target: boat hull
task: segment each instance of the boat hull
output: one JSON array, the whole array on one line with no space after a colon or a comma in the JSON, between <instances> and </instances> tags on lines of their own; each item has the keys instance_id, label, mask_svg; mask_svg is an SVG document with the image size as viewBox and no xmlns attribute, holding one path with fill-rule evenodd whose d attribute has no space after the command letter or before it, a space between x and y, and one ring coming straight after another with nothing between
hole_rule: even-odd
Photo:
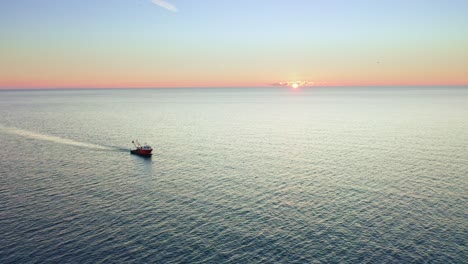
<instances>
[{"instance_id":1,"label":"boat hull","mask_svg":"<svg viewBox=\"0 0 468 264\"><path fill-rule=\"evenodd\" d=\"M148 150L138 149L136 150L130 150L130 153L133 154L143 156L151 156L152 154L152 150Z\"/></svg>"}]
</instances>

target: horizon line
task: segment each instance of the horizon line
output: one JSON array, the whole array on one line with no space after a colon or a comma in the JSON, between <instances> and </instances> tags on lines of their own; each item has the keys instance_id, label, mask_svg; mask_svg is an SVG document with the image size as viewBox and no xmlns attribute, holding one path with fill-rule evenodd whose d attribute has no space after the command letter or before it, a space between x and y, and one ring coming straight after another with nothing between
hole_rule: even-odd
<instances>
[{"instance_id":1,"label":"horizon line","mask_svg":"<svg viewBox=\"0 0 468 264\"><path fill-rule=\"evenodd\" d=\"M261 88L285 88L292 89L288 86L270 85L265 85L263 86L157 86L153 87L147 86L134 87L130 86L126 87L113 86L106 87L102 86L88 87L21 87L0 87L0 91L34 90L96 90L115 89L113 90L122 89L238 89ZM300 86L300 89L321 88L356 88L365 87L370 88L374 87L376 88L393 87L397 88L410 87L468 87L468 84L427 84L429 85L421 84L408 84L410 85L402 84L397 85L318 85Z\"/></svg>"}]
</instances>

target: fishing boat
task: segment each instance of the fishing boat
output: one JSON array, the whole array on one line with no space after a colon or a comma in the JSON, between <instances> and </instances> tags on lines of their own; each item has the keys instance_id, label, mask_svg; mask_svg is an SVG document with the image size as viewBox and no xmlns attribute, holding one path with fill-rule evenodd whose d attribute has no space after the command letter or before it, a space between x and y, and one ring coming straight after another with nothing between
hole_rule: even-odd
<instances>
[{"instance_id":1,"label":"fishing boat","mask_svg":"<svg viewBox=\"0 0 468 264\"><path fill-rule=\"evenodd\" d=\"M137 140L135 140L131 142L134 144L135 148L136 149L131 149L130 152L132 154L134 154L142 156L151 156L152 154L152 150L151 146L150 146L146 144L142 146Z\"/></svg>"}]
</instances>

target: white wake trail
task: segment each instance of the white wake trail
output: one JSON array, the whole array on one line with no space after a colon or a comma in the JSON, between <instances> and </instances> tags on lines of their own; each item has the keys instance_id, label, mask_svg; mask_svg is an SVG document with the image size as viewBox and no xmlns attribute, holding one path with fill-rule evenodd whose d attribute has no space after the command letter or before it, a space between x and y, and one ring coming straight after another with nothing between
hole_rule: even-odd
<instances>
[{"instance_id":1,"label":"white wake trail","mask_svg":"<svg viewBox=\"0 0 468 264\"><path fill-rule=\"evenodd\" d=\"M12 127L4 127L0 126L0 132L12 134L34 139L53 142L63 144L93 149L104 150L112 150L112 148L107 147L95 144L82 142L55 136L47 135L25 130Z\"/></svg>"}]
</instances>

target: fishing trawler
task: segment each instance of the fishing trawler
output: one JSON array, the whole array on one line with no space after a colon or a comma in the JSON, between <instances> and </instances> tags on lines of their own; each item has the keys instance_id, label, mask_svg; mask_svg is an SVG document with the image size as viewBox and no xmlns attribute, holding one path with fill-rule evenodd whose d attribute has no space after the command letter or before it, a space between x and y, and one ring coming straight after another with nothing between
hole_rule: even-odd
<instances>
[{"instance_id":1,"label":"fishing trawler","mask_svg":"<svg viewBox=\"0 0 468 264\"><path fill-rule=\"evenodd\" d=\"M141 146L139 142L136 140L135 140L131 142L134 144L135 148L136 149L131 149L130 152L132 154L134 154L142 156L151 156L152 154L152 150L151 146L150 146L146 144L143 146Z\"/></svg>"}]
</instances>

